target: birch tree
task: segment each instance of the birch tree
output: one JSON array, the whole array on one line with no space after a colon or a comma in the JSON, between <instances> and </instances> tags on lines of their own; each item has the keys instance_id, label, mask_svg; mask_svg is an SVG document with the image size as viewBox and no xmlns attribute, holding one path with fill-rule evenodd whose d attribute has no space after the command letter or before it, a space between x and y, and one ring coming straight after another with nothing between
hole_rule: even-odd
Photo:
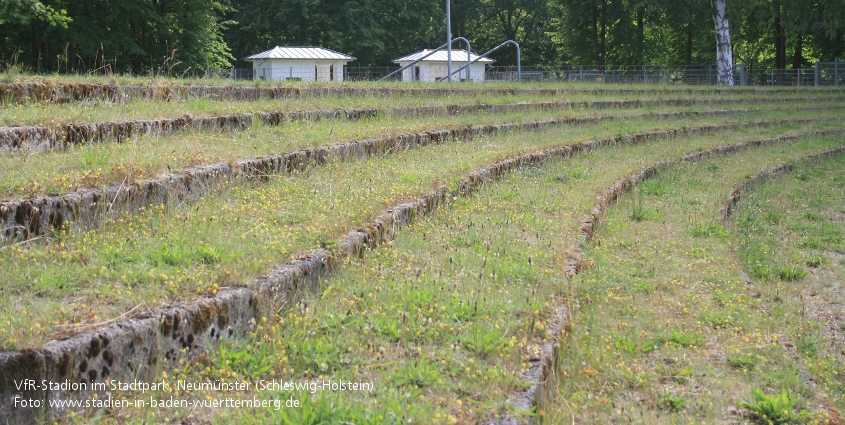
<instances>
[{"instance_id":1,"label":"birch tree","mask_svg":"<svg viewBox=\"0 0 845 425\"><path fill-rule=\"evenodd\" d=\"M733 55L726 0L711 0L711 6L713 19L715 24L716 50L718 78L718 84L723 85L734 86L733 67Z\"/></svg>"}]
</instances>

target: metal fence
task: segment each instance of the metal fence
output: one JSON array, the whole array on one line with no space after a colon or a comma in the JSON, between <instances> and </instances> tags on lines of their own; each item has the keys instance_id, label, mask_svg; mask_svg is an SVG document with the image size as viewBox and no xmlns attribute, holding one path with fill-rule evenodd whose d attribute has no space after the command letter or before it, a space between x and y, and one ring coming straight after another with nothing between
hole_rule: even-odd
<instances>
[{"instance_id":1,"label":"metal fence","mask_svg":"<svg viewBox=\"0 0 845 425\"><path fill-rule=\"evenodd\" d=\"M394 67L350 67L348 66L344 68L345 80L350 81L375 81L400 68L398 66Z\"/></svg>"},{"instance_id":2,"label":"metal fence","mask_svg":"<svg viewBox=\"0 0 845 425\"><path fill-rule=\"evenodd\" d=\"M816 86L828 85L832 85L836 86L841 85L845 85L845 65L838 58L833 62L816 62L814 72L815 75L814 80Z\"/></svg>"},{"instance_id":3,"label":"metal fence","mask_svg":"<svg viewBox=\"0 0 845 425\"><path fill-rule=\"evenodd\" d=\"M212 78L226 79L239 80L252 80L254 77L254 72L252 68L245 69L230 68L226 69L210 69L206 71L206 76Z\"/></svg>"},{"instance_id":4,"label":"metal fence","mask_svg":"<svg viewBox=\"0 0 845 425\"><path fill-rule=\"evenodd\" d=\"M676 66L644 65L616 66L601 67L576 65L561 69L552 69L540 67L523 66L522 75L523 81L559 81L605 83L650 84L690 84L697 85L718 83L715 65L694 67ZM516 81L516 71L511 67L487 67L486 80L505 81ZM746 66L741 64L735 67L735 79L737 85L748 85L748 75Z\"/></svg>"},{"instance_id":5,"label":"metal fence","mask_svg":"<svg viewBox=\"0 0 845 425\"><path fill-rule=\"evenodd\" d=\"M564 68L554 68L538 66L522 66L522 81L555 81L600 83L714 85L718 84L717 65L681 66L659 65L626 65L601 67L581 65L571 65ZM845 66L838 60L834 62L819 62L812 68L789 69L751 68L742 63L734 66L735 85L764 86L800 86L845 85ZM344 68L344 81L376 81L399 67L348 67ZM517 81L517 71L515 66L488 66L485 72L485 79L489 81ZM207 71L207 75L219 78L234 79L254 79L253 69L219 69Z\"/></svg>"},{"instance_id":6,"label":"metal fence","mask_svg":"<svg viewBox=\"0 0 845 425\"><path fill-rule=\"evenodd\" d=\"M815 85L814 72L813 68L785 69L763 68L749 69L749 85L758 86L811 86Z\"/></svg>"},{"instance_id":7,"label":"metal fence","mask_svg":"<svg viewBox=\"0 0 845 425\"><path fill-rule=\"evenodd\" d=\"M216 78L239 80L266 79L281 79L294 81L301 80L314 80L314 72L311 68L305 71L291 69L285 71L285 75L281 75L271 74L269 77L266 72L262 75L254 75L254 69L242 69L234 68L232 69L210 69L206 72L206 76ZM344 67L344 80L349 81L375 81L399 67L347 67Z\"/></svg>"}]
</instances>

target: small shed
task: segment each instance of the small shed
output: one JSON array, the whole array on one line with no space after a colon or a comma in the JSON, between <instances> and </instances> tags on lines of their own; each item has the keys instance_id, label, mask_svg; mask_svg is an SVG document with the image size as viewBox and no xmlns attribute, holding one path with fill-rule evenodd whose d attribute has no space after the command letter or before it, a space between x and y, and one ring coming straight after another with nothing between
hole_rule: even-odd
<instances>
[{"instance_id":1,"label":"small shed","mask_svg":"<svg viewBox=\"0 0 845 425\"><path fill-rule=\"evenodd\" d=\"M322 82L335 81L343 81L344 77L343 67L349 62L355 60L356 58L328 49L320 47L283 47L277 46L272 49L252 55L244 59L253 63L253 79L283 81L287 80L304 81L318 81Z\"/></svg>"},{"instance_id":2,"label":"small shed","mask_svg":"<svg viewBox=\"0 0 845 425\"><path fill-rule=\"evenodd\" d=\"M432 82L447 75L447 50L440 50L419 62L414 66L402 71L402 81L412 81L411 77L414 76L414 80L425 82ZM470 80L476 82L481 82L485 80L485 67L495 61L488 58L482 58L478 62L474 62L471 66ZM452 70L454 71L467 63L467 50L453 49L451 54L452 64ZM433 51L434 50L427 49L393 60L393 62L403 66L407 65ZM466 80L466 71L463 70L459 73L453 74L453 79ZM476 60L481 56L474 54L470 54L470 60Z\"/></svg>"}]
</instances>

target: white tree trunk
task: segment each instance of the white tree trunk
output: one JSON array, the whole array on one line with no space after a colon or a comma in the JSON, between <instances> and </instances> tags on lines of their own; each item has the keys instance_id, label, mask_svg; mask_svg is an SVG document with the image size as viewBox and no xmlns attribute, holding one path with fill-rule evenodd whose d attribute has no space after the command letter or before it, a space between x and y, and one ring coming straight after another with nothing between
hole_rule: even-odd
<instances>
[{"instance_id":1,"label":"white tree trunk","mask_svg":"<svg viewBox=\"0 0 845 425\"><path fill-rule=\"evenodd\" d=\"M717 53L718 84L725 85L734 86L733 67L733 57L731 39L728 18L726 0L711 0L711 5L713 18L715 25L715 30Z\"/></svg>"}]
</instances>

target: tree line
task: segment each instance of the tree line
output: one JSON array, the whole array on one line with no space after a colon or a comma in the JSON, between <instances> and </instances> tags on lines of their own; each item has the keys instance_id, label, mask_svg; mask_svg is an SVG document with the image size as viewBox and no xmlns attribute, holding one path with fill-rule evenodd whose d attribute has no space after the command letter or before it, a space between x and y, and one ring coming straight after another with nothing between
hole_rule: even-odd
<instances>
[{"instance_id":1,"label":"tree line","mask_svg":"<svg viewBox=\"0 0 845 425\"><path fill-rule=\"evenodd\" d=\"M445 43L445 0L0 0L0 66L18 66L32 72L129 72L138 74L197 75L210 68L247 67L243 57L277 46L322 46L355 56L357 66L393 66L391 59L425 48ZM521 45L523 63L558 68L574 65L614 65L667 64L691 66L717 63L711 0L451 0L452 34L470 39L474 51L484 51L510 38ZM805 67L819 60L830 61L845 51L845 0L727 0L734 62L756 67L790 68ZM513 64L514 53L508 48L494 55L500 65Z\"/></svg>"}]
</instances>

